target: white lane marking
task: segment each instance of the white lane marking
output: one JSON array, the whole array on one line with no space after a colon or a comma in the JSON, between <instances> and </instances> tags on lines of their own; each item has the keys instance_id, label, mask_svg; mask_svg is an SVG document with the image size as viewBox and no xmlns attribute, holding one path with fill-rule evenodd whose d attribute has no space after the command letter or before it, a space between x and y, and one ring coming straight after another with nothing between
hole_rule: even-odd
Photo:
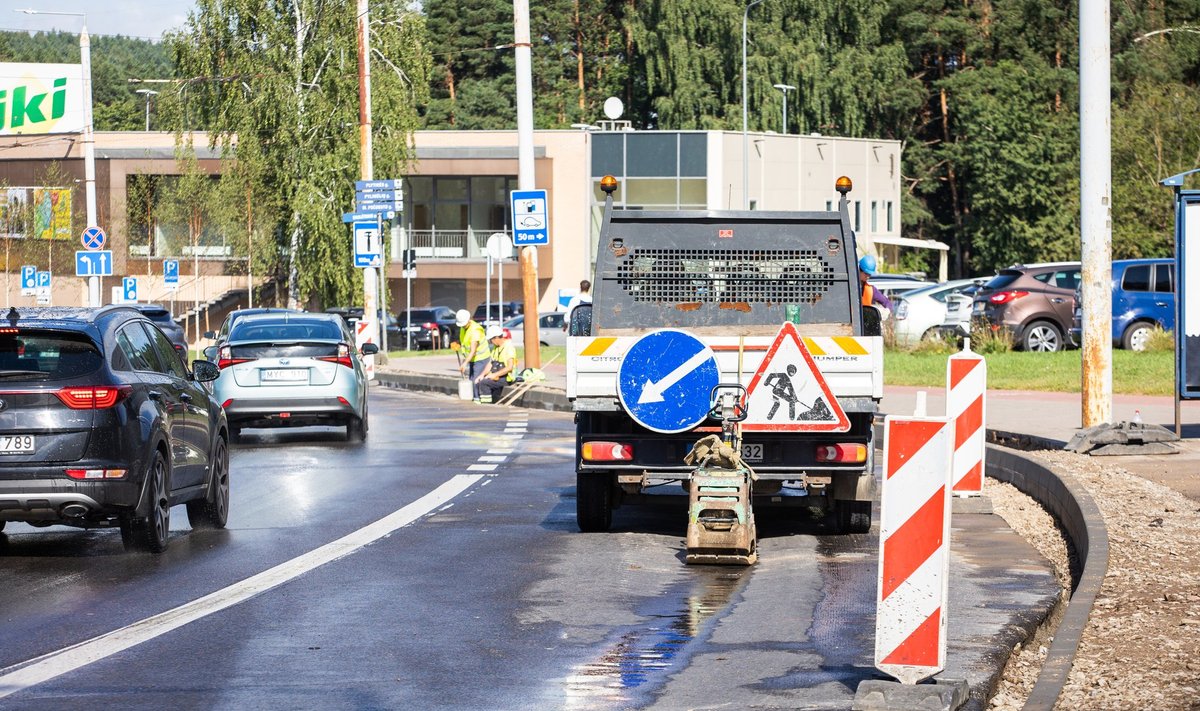
<instances>
[{"instance_id":1,"label":"white lane marking","mask_svg":"<svg viewBox=\"0 0 1200 711\"><path fill-rule=\"evenodd\" d=\"M518 438L528 432L524 429L506 428L503 433L506 436L512 436Z\"/></svg>"},{"instance_id":2,"label":"white lane marking","mask_svg":"<svg viewBox=\"0 0 1200 711\"><path fill-rule=\"evenodd\" d=\"M484 471L488 472L495 471L499 465L495 464L473 464L467 467L467 471Z\"/></svg>"},{"instance_id":3,"label":"white lane marking","mask_svg":"<svg viewBox=\"0 0 1200 711\"><path fill-rule=\"evenodd\" d=\"M505 455L512 454L515 450L511 448L492 448L487 450L487 454L494 455Z\"/></svg>"},{"instance_id":4,"label":"white lane marking","mask_svg":"<svg viewBox=\"0 0 1200 711\"><path fill-rule=\"evenodd\" d=\"M82 642L0 670L0 699L119 653L199 619L231 607L351 553L392 533L433 511L481 480L483 476L459 474L455 476L424 496L383 518L341 538L211 594L119 629Z\"/></svg>"},{"instance_id":5,"label":"white lane marking","mask_svg":"<svg viewBox=\"0 0 1200 711\"><path fill-rule=\"evenodd\" d=\"M486 463L490 462L495 463L502 463L507 460L507 456L480 456L478 459L479 462Z\"/></svg>"}]
</instances>

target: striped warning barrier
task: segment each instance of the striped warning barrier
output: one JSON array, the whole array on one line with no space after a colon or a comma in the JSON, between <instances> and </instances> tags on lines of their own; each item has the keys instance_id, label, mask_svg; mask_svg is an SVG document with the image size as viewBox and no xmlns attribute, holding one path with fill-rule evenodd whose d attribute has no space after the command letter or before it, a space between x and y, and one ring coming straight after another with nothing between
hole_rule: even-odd
<instances>
[{"instance_id":1,"label":"striped warning barrier","mask_svg":"<svg viewBox=\"0 0 1200 711\"><path fill-rule=\"evenodd\" d=\"M884 466L881 500L880 548L876 619L875 667L906 684L914 684L941 671L945 666L950 517L949 474L952 430L946 418L888 416L885 421Z\"/></svg>"},{"instance_id":2,"label":"striped warning barrier","mask_svg":"<svg viewBox=\"0 0 1200 711\"><path fill-rule=\"evenodd\" d=\"M982 492L985 467L985 432L984 421L986 401L986 364L983 357L971 351L967 340L963 350L949 358L947 369L947 416L954 424L954 449L951 469L954 495L962 496L979 496Z\"/></svg>"}]
</instances>

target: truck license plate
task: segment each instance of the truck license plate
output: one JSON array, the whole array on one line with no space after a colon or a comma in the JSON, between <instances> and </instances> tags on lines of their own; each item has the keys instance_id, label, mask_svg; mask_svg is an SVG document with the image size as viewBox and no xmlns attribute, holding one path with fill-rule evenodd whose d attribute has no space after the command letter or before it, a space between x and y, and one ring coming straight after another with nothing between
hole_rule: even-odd
<instances>
[{"instance_id":1,"label":"truck license plate","mask_svg":"<svg viewBox=\"0 0 1200 711\"><path fill-rule=\"evenodd\" d=\"M748 463L763 462L763 444L742 444L742 459Z\"/></svg>"},{"instance_id":2,"label":"truck license plate","mask_svg":"<svg viewBox=\"0 0 1200 711\"><path fill-rule=\"evenodd\" d=\"M35 452L35 437L32 435L0 435L0 454L7 454L30 453Z\"/></svg>"}]
</instances>

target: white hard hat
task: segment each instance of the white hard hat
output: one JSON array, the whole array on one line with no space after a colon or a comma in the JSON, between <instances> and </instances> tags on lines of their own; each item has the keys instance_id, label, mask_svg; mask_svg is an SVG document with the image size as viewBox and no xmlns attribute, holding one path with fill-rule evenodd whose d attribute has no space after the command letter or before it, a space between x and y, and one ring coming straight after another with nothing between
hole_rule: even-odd
<instances>
[{"instance_id":1,"label":"white hard hat","mask_svg":"<svg viewBox=\"0 0 1200 711\"><path fill-rule=\"evenodd\" d=\"M504 329L497 325L494 324L487 327L486 332L486 339L490 340L499 337L504 337Z\"/></svg>"},{"instance_id":2,"label":"white hard hat","mask_svg":"<svg viewBox=\"0 0 1200 711\"><path fill-rule=\"evenodd\" d=\"M455 315L455 322L458 327L463 327L470 321L471 313L464 309L459 309Z\"/></svg>"}]
</instances>

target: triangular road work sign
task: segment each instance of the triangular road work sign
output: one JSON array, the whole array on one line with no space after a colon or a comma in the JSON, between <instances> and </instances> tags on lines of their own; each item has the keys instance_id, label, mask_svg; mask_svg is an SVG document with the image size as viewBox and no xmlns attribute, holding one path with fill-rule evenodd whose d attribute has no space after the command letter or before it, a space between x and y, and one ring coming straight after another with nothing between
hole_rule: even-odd
<instances>
[{"instance_id":1,"label":"triangular road work sign","mask_svg":"<svg viewBox=\"0 0 1200 711\"><path fill-rule=\"evenodd\" d=\"M741 423L743 431L817 431L844 432L850 429L849 420L831 391L792 323L785 322L748 385L746 398L747 418Z\"/></svg>"}]
</instances>

